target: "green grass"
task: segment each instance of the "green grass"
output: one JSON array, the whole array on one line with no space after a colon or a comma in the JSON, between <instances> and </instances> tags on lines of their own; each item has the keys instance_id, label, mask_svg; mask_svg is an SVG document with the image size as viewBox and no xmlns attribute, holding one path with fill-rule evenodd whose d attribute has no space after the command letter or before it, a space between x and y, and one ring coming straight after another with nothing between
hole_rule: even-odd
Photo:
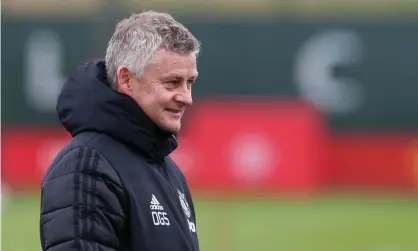
<instances>
[{"instance_id":1,"label":"green grass","mask_svg":"<svg viewBox=\"0 0 418 251\"><path fill-rule=\"evenodd\" d=\"M418 251L418 200L411 198L391 197L376 199L342 196L331 196L305 200L288 199L271 197L261 198L253 198L235 197L219 199L195 196L195 201L198 219L197 225L202 251L244 251L249 250L271 251L275 250L294 251ZM39 199L35 196L15 196L7 200L2 215L2 251L35 251L40 250L39 239Z\"/></svg>"}]
</instances>

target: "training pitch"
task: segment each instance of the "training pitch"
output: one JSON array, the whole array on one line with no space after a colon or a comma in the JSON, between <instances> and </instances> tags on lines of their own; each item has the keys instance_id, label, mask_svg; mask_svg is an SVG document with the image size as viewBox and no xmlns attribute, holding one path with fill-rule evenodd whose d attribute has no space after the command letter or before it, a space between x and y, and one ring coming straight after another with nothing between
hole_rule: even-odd
<instances>
[{"instance_id":1,"label":"training pitch","mask_svg":"<svg viewBox=\"0 0 418 251\"><path fill-rule=\"evenodd\" d=\"M414 198L403 198L395 196L370 199L344 195L323 196L313 199L295 199L272 197L226 197L220 198L194 195L197 213L197 227L202 251L275 251L279 250L288 251L418 251L418 201ZM2 234L1 243L3 251L37 251L41 250L39 242L39 200L38 195L16 195L6 198L2 213Z\"/></svg>"}]
</instances>

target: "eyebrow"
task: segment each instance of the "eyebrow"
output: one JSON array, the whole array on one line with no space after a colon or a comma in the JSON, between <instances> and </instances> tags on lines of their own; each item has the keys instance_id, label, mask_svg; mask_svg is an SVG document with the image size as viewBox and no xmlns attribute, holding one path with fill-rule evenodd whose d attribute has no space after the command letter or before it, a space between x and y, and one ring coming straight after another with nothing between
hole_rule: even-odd
<instances>
[{"instance_id":1,"label":"eyebrow","mask_svg":"<svg viewBox=\"0 0 418 251\"><path fill-rule=\"evenodd\" d=\"M163 79L169 79L173 78L177 80L182 80L185 78L172 74L174 75L169 75L163 76ZM195 73L197 74L187 79L191 79L196 80L198 76L198 73Z\"/></svg>"}]
</instances>

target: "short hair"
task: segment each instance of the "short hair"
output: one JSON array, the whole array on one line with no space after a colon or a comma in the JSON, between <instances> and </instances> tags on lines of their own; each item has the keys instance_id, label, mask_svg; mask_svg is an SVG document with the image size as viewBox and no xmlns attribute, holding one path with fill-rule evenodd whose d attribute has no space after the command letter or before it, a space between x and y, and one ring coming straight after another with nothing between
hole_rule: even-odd
<instances>
[{"instance_id":1,"label":"short hair","mask_svg":"<svg viewBox=\"0 0 418 251\"><path fill-rule=\"evenodd\" d=\"M174 19L170 14L152 11L148 11L137 14L132 14L129 18L121 20L116 26L115 30L108 44L105 59L108 79L113 89L116 89L117 81L117 69L122 65L126 65L130 71L134 73L136 77L140 77L144 73L144 68L152 62L158 49L164 48L177 53L184 54L195 53L196 58L200 51L200 43L195 37L185 26Z\"/></svg>"}]
</instances>

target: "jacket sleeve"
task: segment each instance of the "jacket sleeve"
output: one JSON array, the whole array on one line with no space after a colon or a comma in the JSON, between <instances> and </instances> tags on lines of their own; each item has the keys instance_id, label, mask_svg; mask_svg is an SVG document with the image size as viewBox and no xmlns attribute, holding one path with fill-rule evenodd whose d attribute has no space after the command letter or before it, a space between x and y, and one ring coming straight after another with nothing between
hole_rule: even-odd
<instances>
[{"instance_id":1,"label":"jacket sleeve","mask_svg":"<svg viewBox=\"0 0 418 251\"><path fill-rule=\"evenodd\" d=\"M42 183L41 198L40 230L42 250L58 251L64 250L69 251L75 250L79 251L114 250L121 250L125 227L125 219L126 197L120 181L117 174L107 161L94 150L83 147L83 149L73 149L57 159L50 167Z\"/></svg>"}]
</instances>

